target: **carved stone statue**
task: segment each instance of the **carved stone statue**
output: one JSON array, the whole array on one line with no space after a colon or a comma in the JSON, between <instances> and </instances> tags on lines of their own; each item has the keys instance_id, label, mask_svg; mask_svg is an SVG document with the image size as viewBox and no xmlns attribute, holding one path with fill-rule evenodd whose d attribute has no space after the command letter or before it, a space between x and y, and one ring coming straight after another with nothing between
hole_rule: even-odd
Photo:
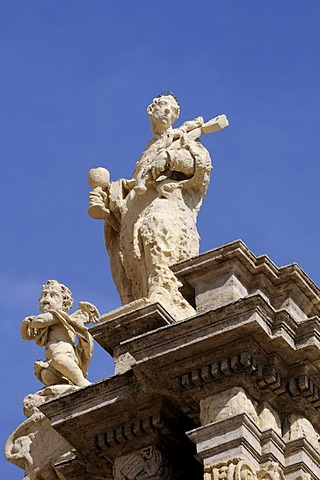
<instances>
[{"instance_id":1,"label":"carved stone statue","mask_svg":"<svg viewBox=\"0 0 320 480\"><path fill-rule=\"evenodd\" d=\"M37 408L45 402L76 390L76 386L66 385L59 385L45 388L40 391L25 397L23 404L26 420L15 429L7 440L4 450L4 455L8 461L24 470L24 480L61 480L61 477L55 468L55 464L72 458L73 456L71 445L51 427L50 420Z\"/></svg>"},{"instance_id":2,"label":"carved stone statue","mask_svg":"<svg viewBox=\"0 0 320 480\"><path fill-rule=\"evenodd\" d=\"M202 134L219 130L229 125L224 114L206 123L202 117L186 122L179 128L173 130L172 125L178 118L180 109L176 99L171 95L161 95L154 99L147 109L152 127L152 139L136 164L131 180L122 179L110 183L109 172L103 168L92 169L89 173L89 183L92 188L89 199L89 214L95 218L104 219L106 248L109 254L112 274L122 302L126 304L144 297L153 302L159 302L170 308L170 312L178 319L194 314L194 310L184 299L179 290L181 285L169 267L173 264L199 254L199 237L196 226L197 215L209 184L210 172L212 168L209 153L198 140Z\"/></svg>"},{"instance_id":3,"label":"carved stone statue","mask_svg":"<svg viewBox=\"0 0 320 480\"><path fill-rule=\"evenodd\" d=\"M96 323L99 318L99 313L95 306L87 302L79 302L79 309L71 315L68 314L73 302L70 291L67 287L55 280L50 280L43 286L41 296L39 300L39 308L42 314L35 316L29 316L24 319L21 326L21 334L23 339L36 341L37 345L45 347L46 361L35 361L35 373L38 379L46 386L65 384L69 384L81 387L91 384L86 378L88 366L93 352L93 340L84 324L89 323Z\"/></svg>"}]
</instances>

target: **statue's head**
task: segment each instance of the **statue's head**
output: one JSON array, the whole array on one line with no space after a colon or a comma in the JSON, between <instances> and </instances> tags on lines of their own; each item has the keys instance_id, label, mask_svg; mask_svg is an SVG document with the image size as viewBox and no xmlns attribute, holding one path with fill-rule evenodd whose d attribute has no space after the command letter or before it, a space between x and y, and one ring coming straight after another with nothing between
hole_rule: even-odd
<instances>
[{"instance_id":1,"label":"statue's head","mask_svg":"<svg viewBox=\"0 0 320 480\"><path fill-rule=\"evenodd\" d=\"M147 108L147 112L151 121L152 125L156 127L159 126L161 129L170 127L178 118L180 113L180 108L178 103L176 99L173 95L169 94L160 94L158 97L154 98L151 104Z\"/></svg>"},{"instance_id":2,"label":"statue's head","mask_svg":"<svg viewBox=\"0 0 320 480\"><path fill-rule=\"evenodd\" d=\"M67 312L71 309L73 302L71 291L64 285L59 282L55 280L48 280L46 284L42 286L42 291L41 296L39 300L39 308L42 313L44 313L50 310L59 309Z\"/></svg>"}]
</instances>

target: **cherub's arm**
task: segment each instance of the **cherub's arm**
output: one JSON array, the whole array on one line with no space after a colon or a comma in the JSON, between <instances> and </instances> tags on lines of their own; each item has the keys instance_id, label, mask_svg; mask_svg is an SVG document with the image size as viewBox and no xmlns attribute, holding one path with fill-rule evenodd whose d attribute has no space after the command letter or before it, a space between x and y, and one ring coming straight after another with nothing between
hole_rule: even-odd
<instances>
[{"instance_id":1,"label":"cherub's arm","mask_svg":"<svg viewBox=\"0 0 320 480\"><path fill-rule=\"evenodd\" d=\"M36 328L36 329L48 327L57 323L57 321L52 313L48 312L47 312L34 317L31 319L30 326L32 328Z\"/></svg>"},{"instance_id":2,"label":"cherub's arm","mask_svg":"<svg viewBox=\"0 0 320 480\"><path fill-rule=\"evenodd\" d=\"M22 323L20 331L21 335L24 340L35 340L38 330L42 328L48 327L56 323L56 321L51 313L47 313L41 314L37 316L29 316L24 319Z\"/></svg>"}]
</instances>

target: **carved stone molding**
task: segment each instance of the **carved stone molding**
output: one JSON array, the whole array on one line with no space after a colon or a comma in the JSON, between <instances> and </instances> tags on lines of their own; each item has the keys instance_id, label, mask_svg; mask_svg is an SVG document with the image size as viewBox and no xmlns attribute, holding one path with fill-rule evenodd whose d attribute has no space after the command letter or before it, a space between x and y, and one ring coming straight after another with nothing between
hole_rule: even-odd
<instances>
[{"instance_id":1,"label":"carved stone molding","mask_svg":"<svg viewBox=\"0 0 320 480\"><path fill-rule=\"evenodd\" d=\"M258 472L257 473L258 480L286 480L284 476L283 472L281 468L277 462L270 462L267 466Z\"/></svg>"},{"instance_id":2,"label":"carved stone molding","mask_svg":"<svg viewBox=\"0 0 320 480\"><path fill-rule=\"evenodd\" d=\"M264 468L258 471L254 467L251 463L246 460L239 458L235 458L227 461L224 461L211 465L205 467L205 471L204 480L285 480L283 472L281 468L277 462L271 462Z\"/></svg>"},{"instance_id":3,"label":"carved stone molding","mask_svg":"<svg viewBox=\"0 0 320 480\"><path fill-rule=\"evenodd\" d=\"M245 460L239 458L235 458L227 461L220 462L216 464L205 467L204 480L257 480L258 477L254 468L250 463Z\"/></svg>"},{"instance_id":4,"label":"carved stone molding","mask_svg":"<svg viewBox=\"0 0 320 480\"><path fill-rule=\"evenodd\" d=\"M166 423L160 415L149 416L137 418L128 423L122 424L115 428L110 428L103 433L95 437L95 443L96 447L103 450L106 449L111 448L120 444L129 442L136 440L140 437L156 432L160 433L166 430Z\"/></svg>"},{"instance_id":5,"label":"carved stone molding","mask_svg":"<svg viewBox=\"0 0 320 480\"><path fill-rule=\"evenodd\" d=\"M218 379L239 373L244 373L250 376L255 385L262 391L268 390L277 396L285 399L295 397L303 397L313 407L320 412L320 389L306 373L289 378L284 378L275 366L272 357L266 359L266 363L264 364L254 358L249 351L247 351L227 357L213 363L195 366L190 370L174 378L172 382L173 388L177 391L189 390L212 383ZM285 365L281 370L286 370Z\"/></svg>"},{"instance_id":6,"label":"carved stone molding","mask_svg":"<svg viewBox=\"0 0 320 480\"><path fill-rule=\"evenodd\" d=\"M218 301L222 305L235 300L234 295L227 294L231 291L230 280L232 276L233 290L238 297L246 297L246 290L249 295L259 292L265 297L275 309L284 309L299 321L320 314L320 290L297 264L291 264L279 268L265 255L255 256L240 239L207 252L199 256L174 265L172 269L184 286L184 288L190 295L192 291L196 299L197 311L207 311L217 306Z\"/></svg>"}]
</instances>

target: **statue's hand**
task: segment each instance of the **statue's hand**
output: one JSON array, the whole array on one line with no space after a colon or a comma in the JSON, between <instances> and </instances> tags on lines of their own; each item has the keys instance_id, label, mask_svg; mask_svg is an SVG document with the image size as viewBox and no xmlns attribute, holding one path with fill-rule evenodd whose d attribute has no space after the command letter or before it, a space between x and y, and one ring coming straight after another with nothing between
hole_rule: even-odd
<instances>
[{"instance_id":1,"label":"statue's hand","mask_svg":"<svg viewBox=\"0 0 320 480\"><path fill-rule=\"evenodd\" d=\"M26 340L30 340L34 338L35 334L35 332L33 328L31 327L31 323L35 316L29 316L23 319L21 326L21 334L22 338Z\"/></svg>"},{"instance_id":2,"label":"statue's hand","mask_svg":"<svg viewBox=\"0 0 320 480\"><path fill-rule=\"evenodd\" d=\"M100 205L101 207L105 207L108 201L108 197L107 193L102 190L102 189L98 187L90 192L89 197L89 204L90 206L95 205Z\"/></svg>"},{"instance_id":3,"label":"statue's hand","mask_svg":"<svg viewBox=\"0 0 320 480\"><path fill-rule=\"evenodd\" d=\"M155 180L166 170L168 165L167 162L167 153L168 152L164 151L160 153L154 158L154 159L151 164L150 171L152 176Z\"/></svg>"},{"instance_id":4,"label":"statue's hand","mask_svg":"<svg viewBox=\"0 0 320 480\"><path fill-rule=\"evenodd\" d=\"M110 210L105 206L108 205L108 194L99 187L98 187L89 193L89 213L93 218L98 219L105 219L109 216Z\"/></svg>"}]
</instances>

